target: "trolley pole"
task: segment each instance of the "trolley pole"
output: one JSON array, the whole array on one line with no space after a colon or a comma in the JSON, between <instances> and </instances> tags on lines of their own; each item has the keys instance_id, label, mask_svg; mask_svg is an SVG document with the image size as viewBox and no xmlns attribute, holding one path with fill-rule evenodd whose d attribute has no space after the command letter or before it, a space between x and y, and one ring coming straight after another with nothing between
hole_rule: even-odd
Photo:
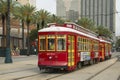
<instances>
[{"instance_id":1,"label":"trolley pole","mask_svg":"<svg viewBox=\"0 0 120 80\"><path fill-rule=\"evenodd\" d=\"M7 0L7 8L6 21L6 52L5 59L5 63L12 63L11 53L10 46L10 0Z\"/></svg>"}]
</instances>

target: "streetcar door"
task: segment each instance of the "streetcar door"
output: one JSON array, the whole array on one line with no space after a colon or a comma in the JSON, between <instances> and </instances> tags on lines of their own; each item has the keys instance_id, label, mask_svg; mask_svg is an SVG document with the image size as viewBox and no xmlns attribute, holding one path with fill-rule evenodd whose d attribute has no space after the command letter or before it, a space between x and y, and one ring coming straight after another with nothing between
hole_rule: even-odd
<instances>
[{"instance_id":1,"label":"streetcar door","mask_svg":"<svg viewBox=\"0 0 120 80\"><path fill-rule=\"evenodd\" d=\"M75 37L70 35L68 35L68 43L69 41L68 50L68 65L69 67L74 66L75 62L75 53L74 55L75 49Z\"/></svg>"}]
</instances>

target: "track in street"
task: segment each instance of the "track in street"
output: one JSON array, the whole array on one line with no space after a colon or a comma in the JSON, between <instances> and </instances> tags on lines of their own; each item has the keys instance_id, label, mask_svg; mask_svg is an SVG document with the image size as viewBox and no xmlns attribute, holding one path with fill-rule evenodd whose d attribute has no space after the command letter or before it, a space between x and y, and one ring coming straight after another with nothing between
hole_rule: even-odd
<instances>
[{"instance_id":1,"label":"track in street","mask_svg":"<svg viewBox=\"0 0 120 80\"><path fill-rule=\"evenodd\" d=\"M42 77L47 77L43 80L51 80L58 77L68 74L70 73L62 72L63 71L57 72L47 72L43 71L39 72L38 68L30 68L28 69L16 70L14 71L1 73L0 76L5 75L7 75L19 72L20 73L26 71L27 72L36 70L35 71L35 73L30 75L22 76L21 76L17 78L13 78L12 80L23 80L21 79L25 80L29 80L26 78L35 77L35 78ZM103 69L97 73L86 79L89 80L90 80L104 71L110 67L116 63L114 63L109 66ZM118 60L116 61L119 61L120 59L119 55L118 57L117 55ZM88 68L86 65L85 67L81 68L83 69ZM120 76L119 75L118 80L120 80ZM76 71L71 71L73 72L69 72L72 73ZM94 66L93 64L92 66ZM41 78L41 80L42 80L42 79Z\"/></svg>"},{"instance_id":2,"label":"track in street","mask_svg":"<svg viewBox=\"0 0 120 80\"><path fill-rule=\"evenodd\" d=\"M119 55L115 57L119 58L117 60L117 61L104 69L100 71L94 75L88 78L87 80L90 80L101 73L106 70L112 66L118 61L120 61L120 56ZM120 80L120 76L119 75L118 80ZM113 56L113 58L114 58L114 57Z\"/></svg>"},{"instance_id":3,"label":"track in street","mask_svg":"<svg viewBox=\"0 0 120 80\"><path fill-rule=\"evenodd\" d=\"M116 63L114 63L104 69L95 74L87 79L88 80L90 80L101 73L106 70L110 67Z\"/></svg>"},{"instance_id":4,"label":"track in street","mask_svg":"<svg viewBox=\"0 0 120 80\"><path fill-rule=\"evenodd\" d=\"M106 70L115 64L116 62L112 64L98 72L100 71L87 79L86 80L90 80L104 71ZM46 80L52 80L53 78L60 77L60 76L55 76L55 77L53 77ZM117 61L120 61L120 56L116 56L118 58ZM118 80L120 80L120 76L118 77ZM86 67L83 67L83 69L88 67L87 66ZM112 59L116 57L114 57ZM93 64L92 66L94 66ZM73 73L71 72L71 73ZM73 71L74 72L74 71ZM69 74L69 73L68 73ZM64 74L65 75L65 74ZM61 75L62 76L62 75Z\"/></svg>"}]
</instances>

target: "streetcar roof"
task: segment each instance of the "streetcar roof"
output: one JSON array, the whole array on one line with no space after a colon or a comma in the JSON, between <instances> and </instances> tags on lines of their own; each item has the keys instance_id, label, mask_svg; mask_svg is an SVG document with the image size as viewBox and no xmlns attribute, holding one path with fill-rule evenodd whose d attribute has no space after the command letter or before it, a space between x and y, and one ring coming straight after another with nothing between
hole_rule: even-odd
<instances>
[{"instance_id":1,"label":"streetcar roof","mask_svg":"<svg viewBox=\"0 0 120 80\"><path fill-rule=\"evenodd\" d=\"M39 30L38 32L71 32L79 34L84 36L98 40L100 40L96 37L92 36L88 34L82 33L84 32L77 31L77 30L65 27L57 26L57 27L54 25L50 26L50 27Z\"/></svg>"},{"instance_id":2,"label":"streetcar roof","mask_svg":"<svg viewBox=\"0 0 120 80\"><path fill-rule=\"evenodd\" d=\"M99 40L101 42L110 43L112 43L103 39L98 38L94 36L92 36L88 34L78 31L77 30L66 27L64 27L52 25L52 26L39 30L38 32L71 32L79 34L93 39Z\"/></svg>"}]
</instances>

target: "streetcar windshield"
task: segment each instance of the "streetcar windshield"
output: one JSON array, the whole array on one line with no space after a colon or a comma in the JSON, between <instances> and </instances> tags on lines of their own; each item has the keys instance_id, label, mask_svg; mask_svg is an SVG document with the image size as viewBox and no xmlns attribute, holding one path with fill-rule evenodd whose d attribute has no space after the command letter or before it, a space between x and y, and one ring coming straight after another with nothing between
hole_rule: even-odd
<instances>
[{"instance_id":1,"label":"streetcar windshield","mask_svg":"<svg viewBox=\"0 0 120 80\"><path fill-rule=\"evenodd\" d=\"M40 52L41 51L65 51L66 49L66 36L64 35L55 35L57 36L53 35L40 35L39 38L39 44L38 44Z\"/></svg>"}]
</instances>

